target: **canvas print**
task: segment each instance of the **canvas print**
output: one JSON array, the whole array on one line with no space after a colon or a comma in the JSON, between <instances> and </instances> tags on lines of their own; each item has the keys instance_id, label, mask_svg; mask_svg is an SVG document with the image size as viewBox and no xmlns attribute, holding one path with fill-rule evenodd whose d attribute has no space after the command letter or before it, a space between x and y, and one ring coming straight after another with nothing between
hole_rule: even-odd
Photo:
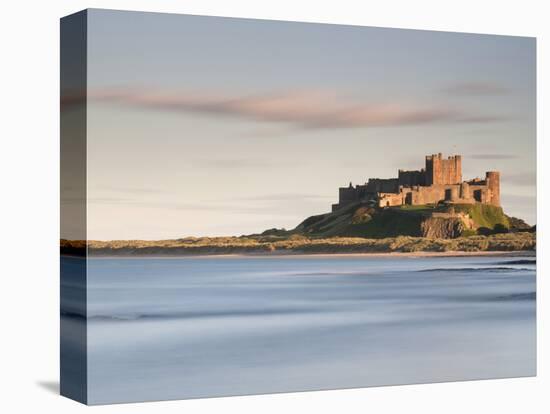
<instances>
[{"instance_id":1,"label":"canvas print","mask_svg":"<svg viewBox=\"0 0 550 414\"><path fill-rule=\"evenodd\" d=\"M536 219L535 38L89 9L61 19L61 394L87 404L101 404L532 376L536 375Z\"/></svg>"}]
</instances>

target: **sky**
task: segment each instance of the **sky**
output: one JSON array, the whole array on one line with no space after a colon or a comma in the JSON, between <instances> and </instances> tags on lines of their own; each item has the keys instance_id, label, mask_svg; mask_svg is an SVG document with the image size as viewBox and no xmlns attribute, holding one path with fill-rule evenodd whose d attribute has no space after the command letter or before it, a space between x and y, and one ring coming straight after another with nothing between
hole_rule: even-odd
<instances>
[{"instance_id":1,"label":"sky","mask_svg":"<svg viewBox=\"0 0 550 414\"><path fill-rule=\"evenodd\" d=\"M364 183L369 177L396 178L398 169L420 169L427 153L462 154L464 179L483 177L488 170L501 170L501 202L506 213L536 224L535 38L196 16L91 9L88 16L88 102L87 134L88 238L98 240L129 239L154 239L251 234L270 228L293 228L307 217L328 212L338 200L338 187Z\"/></svg>"}]
</instances>

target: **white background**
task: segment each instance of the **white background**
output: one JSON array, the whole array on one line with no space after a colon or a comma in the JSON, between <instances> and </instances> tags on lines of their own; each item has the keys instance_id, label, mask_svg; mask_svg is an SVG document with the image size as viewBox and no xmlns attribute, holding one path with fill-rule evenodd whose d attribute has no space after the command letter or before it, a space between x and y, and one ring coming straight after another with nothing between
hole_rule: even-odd
<instances>
[{"instance_id":1,"label":"white background","mask_svg":"<svg viewBox=\"0 0 550 414\"><path fill-rule=\"evenodd\" d=\"M0 410L5 413L22 412L80 412L87 409L103 413L181 412L216 413L346 412L407 413L549 413L550 368L547 350L549 346L547 283L545 276L549 261L545 259L546 241L541 238L548 221L543 213L549 197L542 192L548 177L548 145L542 141L548 134L548 108L550 61L550 26L544 1L469 0L335 1L248 1L242 0L154 1L132 0L83 1L79 0L27 1L3 2L0 14L0 129L0 336ZM538 237L538 378L532 378L302 393L119 405L88 408L57 395L59 330L58 315L58 258L59 216L58 161L59 17L87 7L108 8L318 22L534 36L538 37Z\"/></svg>"}]
</instances>

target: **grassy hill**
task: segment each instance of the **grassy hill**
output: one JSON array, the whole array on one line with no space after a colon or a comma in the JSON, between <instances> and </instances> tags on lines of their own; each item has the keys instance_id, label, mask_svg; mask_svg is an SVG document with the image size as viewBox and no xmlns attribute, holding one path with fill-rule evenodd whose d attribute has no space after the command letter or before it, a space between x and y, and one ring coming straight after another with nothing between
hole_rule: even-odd
<instances>
[{"instance_id":1,"label":"grassy hill","mask_svg":"<svg viewBox=\"0 0 550 414\"><path fill-rule=\"evenodd\" d=\"M408 236L419 237L423 235L422 225L426 226L433 213L467 213L474 223L474 228L455 231L451 237L456 237L460 235L489 234L496 232L507 232L511 227L511 221L504 213L501 207L483 204L430 205L400 206L385 208L378 208L358 203L330 213L309 217L290 232L311 237L350 237L383 238L401 236Z\"/></svg>"}]
</instances>

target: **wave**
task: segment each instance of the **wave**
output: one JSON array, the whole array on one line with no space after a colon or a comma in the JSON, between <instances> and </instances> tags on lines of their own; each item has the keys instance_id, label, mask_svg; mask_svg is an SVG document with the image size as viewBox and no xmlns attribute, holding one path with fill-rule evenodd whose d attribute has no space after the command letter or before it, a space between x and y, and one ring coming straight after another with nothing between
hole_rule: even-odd
<instances>
[{"instance_id":1,"label":"wave","mask_svg":"<svg viewBox=\"0 0 550 414\"><path fill-rule=\"evenodd\" d=\"M332 272L324 271L317 272L291 272L284 274L290 276L367 276L367 275L371 276L374 275L364 271L330 271Z\"/></svg>"},{"instance_id":2,"label":"wave","mask_svg":"<svg viewBox=\"0 0 550 414\"><path fill-rule=\"evenodd\" d=\"M494 297L493 300L500 301L527 301L536 300L536 292L529 292L525 293L522 293L512 294Z\"/></svg>"},{"instance_id":3,"label":"wave","mask_svg":"<svg viewBox=\"0 0 550 414\"><path fill-rule=\"evenodd\" d=\"M535 291L531 292L514 293L506 294L481 294L449 296L446 300L451 301L457 301L463 303L473 303L502 302L528 302L536 300L536 292Z\"/></svg>"},{"instance_id":4,"label":"wave","mask_svg":"<svg viewBox=\"0 0 550 414\"><path fill-rule=\"evenodd\" d=\"M536 259L518 259L520 260L506 261L492 263L495 265L536 265Z\"/></svg>"},{"instance_id":5,"label":"wave","mask_svg":"<svg viewBox=\"0 0 550 414\"><path fill-rule=\"evenodd\" d=\"M418 270L417 272L459 272L463 273L478 272L532 272L536 270L532 268L523 268L511 267L499 266L497 267L478 267L456 268L435 268Z\"/></svg>"},{"instance_id":6,"label":"wave","mask_svg":"<svg viewBox=\"0 0 550 414\"><path fill-rule=\"evenodd\" d=\"M323 311L320 309L302 308L300 309L262 309L219 311L183 312L159 313L135 313L107 315L91 315L86 318L90 321L115 321L124 322L128 321L159 320L188 319L215 318L226 318L248 316L265 316L295 314L316 313Z\"/></svg>"}]
</instances>

